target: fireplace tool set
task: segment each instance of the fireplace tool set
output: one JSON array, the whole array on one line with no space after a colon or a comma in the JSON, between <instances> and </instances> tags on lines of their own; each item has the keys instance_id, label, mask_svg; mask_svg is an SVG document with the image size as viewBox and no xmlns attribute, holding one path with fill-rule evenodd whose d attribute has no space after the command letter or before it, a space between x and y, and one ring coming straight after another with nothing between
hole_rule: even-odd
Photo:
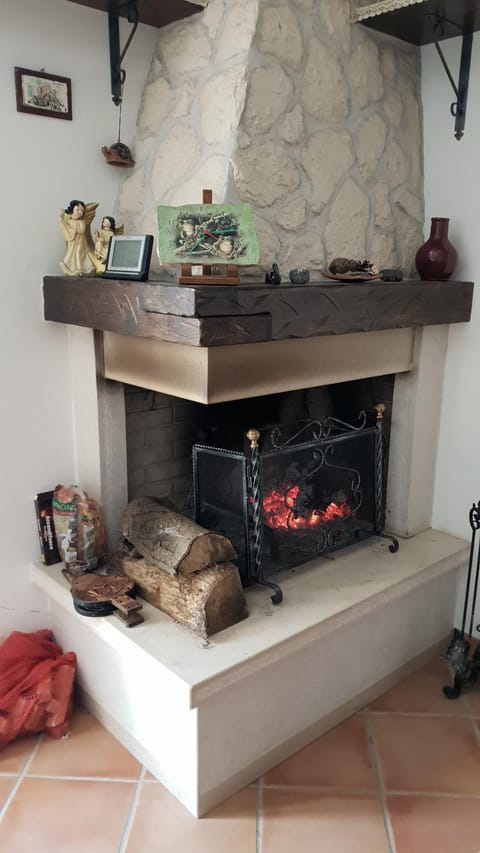
<instances>
[{"instance_id":1,"label":"fireplace tool set","mask_svg":"<svg viewBox=\"0 0 480 853\"><path fill-rule=\"evenodd\" d=\"M467 572L464 602L461 629L454 628L453 635L445 653L445 657L452 669L454 681L452 686L445 686L443 690L445 695L448 699L456 699L460 695L462 688L472 686L475 682L480 671L480 643L478 643L472 655L470 655L474 625L480 574L480 545L478 533L480 526L480 501L473 505L469 512L469 523L472 531L469 561ZM475 631L480 632L480 625L476 625ZM468 619L468 633L465 632Z\"/></svg>"}]
</instances>

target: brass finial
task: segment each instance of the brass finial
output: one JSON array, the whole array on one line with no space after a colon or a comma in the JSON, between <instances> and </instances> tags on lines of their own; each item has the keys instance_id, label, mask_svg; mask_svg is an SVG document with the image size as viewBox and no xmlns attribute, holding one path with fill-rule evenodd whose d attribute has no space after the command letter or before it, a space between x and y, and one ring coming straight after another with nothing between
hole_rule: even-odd
<instances>
[{"instance_id":1,"label":"brass finial","mask_svg":"<svg viewBox=\"0 0 480 853\"><path fill-rule=\"evenodd\" d=\"M386 408L385 404L381 403L377 403L374 407L377 413L377 421L379 420L383 420L384 413L386 409Z\"/></svg>"},{"instance_id":2,"label":"brass finial","mask_svg":"<svg viewBox=\"0 0 480 853\"><path fill-rule=\"evenodd\" d=\"M260 433L257 429L251 428L246 434L246 436L249 440L251 449L258 448L258 441L260 437Z\"/></svg>"}]
</instances>

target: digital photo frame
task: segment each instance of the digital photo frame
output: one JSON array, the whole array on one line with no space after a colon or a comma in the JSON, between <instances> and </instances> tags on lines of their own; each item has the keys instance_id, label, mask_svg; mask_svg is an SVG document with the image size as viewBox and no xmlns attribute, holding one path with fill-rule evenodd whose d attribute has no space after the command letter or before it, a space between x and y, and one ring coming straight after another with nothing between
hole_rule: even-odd
<instances>
[{"instance_id":1,"label":"digital photo frame","mask_svg":"<svg viewBox=\"0 0 480 853\"><path fill-rule=\"evenodd\" d=\"M126 280L143 281L148 279L153 243L153 235L111 235L105 267L105 271L101 274L103 278Z\"/></svg>"}]
</instances>

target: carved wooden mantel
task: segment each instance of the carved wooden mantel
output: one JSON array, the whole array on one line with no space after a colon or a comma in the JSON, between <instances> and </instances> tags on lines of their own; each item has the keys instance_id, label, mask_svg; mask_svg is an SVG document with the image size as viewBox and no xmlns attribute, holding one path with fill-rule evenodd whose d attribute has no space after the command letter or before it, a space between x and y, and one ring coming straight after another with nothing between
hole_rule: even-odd
<instances>
[{"instance_id":1,"label":"carved wooden mantel","mask_svg":"<svg viewBox=\"0 0 480 853\"><path fill-rule=\"evenodd\" d=\"M119 334L207 347L381 330L469 321L474 283L453 281L441 282L406 281L398 283L375 281L363 283L339 283L324 280L306 285L267 285L259 283L243 284L237 287L198 285L184 287L159 281L143 283L80 278L46 276L44 280L45 319Z\"/></svg>"},{"instance_id":2,"label":"carved wooden mantel","mask_svg":"<svg viewBox=\"0 0 480 853\"><path fill-rule=\"evenodd\" d=\"M473 291L473 282L423 282L419 281L344 283L323 280L305 285L266 285L257 281L236 287L199 285L181 287L173 283L152 281L146 283L49 276L44 278L45 320L91 328L103 333L104 373L106 377L204 403L216 402L394 372L411 369L414 327L466 322L470 319Z\"/></svg>"}]
</instances>

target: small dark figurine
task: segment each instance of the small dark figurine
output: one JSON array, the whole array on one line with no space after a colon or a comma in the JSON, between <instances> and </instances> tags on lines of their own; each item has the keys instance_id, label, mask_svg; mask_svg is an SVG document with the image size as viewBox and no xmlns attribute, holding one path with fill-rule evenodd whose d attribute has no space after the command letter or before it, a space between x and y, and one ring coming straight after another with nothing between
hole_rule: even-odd
<instances>
[{"instance_id":1,"label":"small dark figurine","mask_svg":"<svg viewBox=\"0 0 480 853\"><path fill-rule=\"evenodd\" d=\"M302 268L296 268L289 271L289 277L290 281L294 284L307 284L310 278L310 273L308 269Z\"/></svg>"},{"instance_id":2,"label":"small dark figurine","mask_svg":"<svg viewBox=\"0 0 480 853\"><path fill-rule=\"evenodd\" d=\"M265 283L270 284L279 285L281 282L281 277L279 268L277 264L273 263L270 271L265 274Z\"/></svg>"},{"instance_id":3,"label":"small dark figurine","mask_svg":"<svg viewBox=\"0 0 480 853\"><path fill-rule=\"evenodd\" d=\"M403 277L403 273L401 269L394 269L386 268L380 270L380 277L383 281L388 282L397 282L402 281Z\"/></svg>"}]
</instances>

